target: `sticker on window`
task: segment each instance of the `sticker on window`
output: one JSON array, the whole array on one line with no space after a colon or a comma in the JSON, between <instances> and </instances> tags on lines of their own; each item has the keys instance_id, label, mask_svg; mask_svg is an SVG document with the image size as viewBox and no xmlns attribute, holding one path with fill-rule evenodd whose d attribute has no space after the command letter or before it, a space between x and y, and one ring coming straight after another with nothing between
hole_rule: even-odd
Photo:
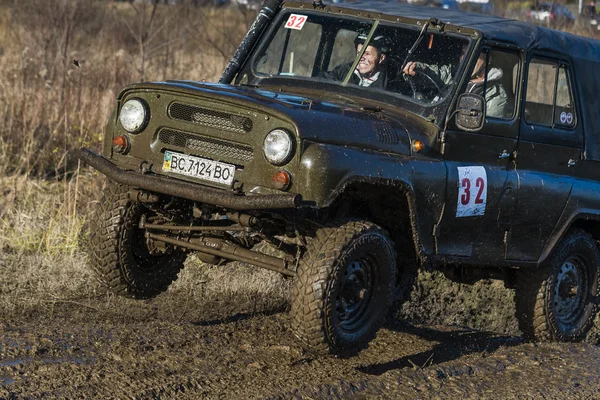
<instances>
[{"instance_id":1,"label":"sticker on window","mask_svg":"<svg viewBox=\"0 0 600 400\"><path fill-rule=\"evenodd\" d=\"M485 212L487 195L487 175L484 167L480 166L472 166L468 167L458 167L458 199L456 217L484 216Z\"/></svg>"},{"instance_id":2,"label":"sticker on window","mask_svg":"<svg viewBox=\"0 0 600 400\"><path fill-rule=\"evenodd\" d=\"M560 115L560 122L563 124L572 125L573 123L573 115L572 113L562 112Z\"/></svg>"},{"instance_id":3,"label":"sticker on window","mask_svg":"<svg viewBox=\"0 0 600 400\"><path fill-rule=\"evenodd\" d=\"M303 15L295 14L291 14L288 19L288 20L285 25L285 28L299 30L301 30L307 20L307 16Z\"/></svg>"}]
</instances>

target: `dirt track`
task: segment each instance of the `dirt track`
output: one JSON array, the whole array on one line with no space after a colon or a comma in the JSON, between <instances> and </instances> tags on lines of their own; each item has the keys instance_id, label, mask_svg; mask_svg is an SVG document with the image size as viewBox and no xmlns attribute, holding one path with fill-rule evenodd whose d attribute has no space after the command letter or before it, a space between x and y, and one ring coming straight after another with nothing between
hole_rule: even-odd
<instances>
[{"instance_id":1,"label":"dirt track","mask_svg":"<svg viewBox=\"0 0 600 400\"><path fill-rule=\"evenodd\" d=\"M600 398L600 349L592 344L525 344L517 334L488 333L453 325L412 325L397 319L390 321L367 350L355 358L314 357L300 349L287 327L287 313L280 307L256 311L255 304L237 304L235 295L192 308L184 293L166 293L151 301L139 302L102 297L52 303L5 321L0 337L0 397L7 398L295 398ZM412 301L403 311L403 317L426 313L435 320L444 320L439 314L442 304L465 303L463 293L496 305L482 313L466 310L463 314L447 312L446 317L469 322L471 326L505 319L501 297L505 291L496 285L479 285L470 290L457 290L454 285L443 286L430 300L417 302L434 280L421 279ZM510 331L515 328L508 324L503 330Z\"/></svg>"}]
</instances>

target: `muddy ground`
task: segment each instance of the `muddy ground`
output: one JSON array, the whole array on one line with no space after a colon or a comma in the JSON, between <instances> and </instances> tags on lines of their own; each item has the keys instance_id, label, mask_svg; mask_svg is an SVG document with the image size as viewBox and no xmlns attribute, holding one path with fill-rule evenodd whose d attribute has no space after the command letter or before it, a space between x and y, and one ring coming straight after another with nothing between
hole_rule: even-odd
<instances>
[{"instance_id":1,"label":"muddy ground","mask_svg":"<svg viewBox=\"0 0 600 400\"><path fill-rule=\"evenodd\" d=\"M600 352L594 330L585 344L526 344L521 338L512 315L514 308L512 293L499 282L485 281L472 286L450 283L437 274L422 274L411 300L385 326L367 349L354 358L316 357L306 352L298 345L288 327L285 301L253 301L232 291L202 303L182 290L171 290L150 301L135 301L116 298L101 291L77 298L40 301L23 311L4 312L0 333L0 398L216 398L322 399L405 398L600 398Z\"/></svg>"}]
</instances>

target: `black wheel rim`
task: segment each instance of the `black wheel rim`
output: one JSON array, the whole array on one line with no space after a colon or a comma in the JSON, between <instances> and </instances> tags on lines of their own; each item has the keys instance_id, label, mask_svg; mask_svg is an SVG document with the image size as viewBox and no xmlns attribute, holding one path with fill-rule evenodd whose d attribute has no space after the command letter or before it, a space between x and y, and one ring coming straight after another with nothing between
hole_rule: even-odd
<instances>
[{"instance_id":1,"label":"black wheel rim","mask_svg":"<svg viewBox=\"0 0 600 400\"><path fill-rule=\"evenodd\" d=\"M374 288L376 287L375 276L376 267L373 260L369 258L360 258L352 261L345 266L343 274L340 281L340 286L336 300L336 313L340 328L344 331L351 333L361 328L364 323L364 319L369 317L371 306L374 300Z\"/></svg>"},{"instance_id":2,"label":"black wheel rim","mask_svg":"<svg viewBox=\"0 0 600 400\"><path fill-rule=\"evenodd\" d=\"M144 233L146 232L139 228L135 228L132 233L132 254L137 263L143 263L144 261L151 257L151 255L148 249Z\"/></svg>"},{"instance_id":3,"label":"black wheel rim","mask_svg":"<svg viewBox=\"0 0 600 400\"><path fill-rule=\"evenodd\" d=\"M161 267L160 263L161 257L160 255L153 255L148 246L148 241L145 236L145 229L140 229L138 225L144 213L149 211L137 205L130 209L132 229L127 233L129 236L129 242L131 245L129 251L129 255L138 268L146 272L150 272Z\"/></svg>"},{"instance_id":4,"label":"black wheel rim","mask_svg":"<svg viewBox=\"0 0 600 400\"><path fill-rule=\"evenodd\" d=\"M588 301L589 285L589 280L586 273L587 269L583 260L577 257L571 257L562 264L556 276L556 281L554 287L552 305L553 313L557 321L565 330L569 330L569 327L577 323L585 311L585 307Z\"/></svg>"}]
</instances>

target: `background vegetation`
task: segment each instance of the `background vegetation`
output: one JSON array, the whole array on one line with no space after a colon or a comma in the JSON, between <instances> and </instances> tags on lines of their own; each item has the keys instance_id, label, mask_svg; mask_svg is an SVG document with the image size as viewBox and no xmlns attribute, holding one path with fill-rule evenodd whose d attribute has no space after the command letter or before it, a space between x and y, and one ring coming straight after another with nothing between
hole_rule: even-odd
<instances>
[{"instance_id":1,"label":"background vegetation","mask_svg":"<svg viewBox=\"0 0 600 400\"><path fill-rule=\"evenodd\" d=\"M63 175L74 170L76 163L70 156L72 150L81 146L97 146L119 89L130 82L171 79L216 80L242 38L255 14L239 8L200 8L185 2L175 6L147 2L135 3L94 0L4 0L0 5L0 113L4 119L0 125L0 175L24 174L31 177L46 178Z\"/></svg>"},{"instance_id":2,"label":"background vegetation","mask_svg":"<svg viewBox=\"0 0 600 400\"><path fill-rule=\"evenodd\" d=\"M99 150L105 125L119 90L129 82L174 79L216 81L255 17L255 11L239 7L198 7L189 2L171 5L148 2L118 2L107 0L0 0L0 177L0 313L25 315L41 307L50 310L56 302L93 298L98 293L105 294L88 269L85 251L86 221L105 182L93 172L81 166L72 155L74 150L84 146ZM172 293L184 292L195 298L194 293L202 298L223 297L232 294L260 307L261 301L252 298L256 292L272 292L271 301L281 302L284 288L270 281L280 278L273 274L264 276L249 269L241 270L240 281L222 280L234 267L216 270L187 268ZM209 273L212 281L220 281L219 288L205 287ZM201 264L192 258L187 264Z\"/></svg>"}]
</instances>

